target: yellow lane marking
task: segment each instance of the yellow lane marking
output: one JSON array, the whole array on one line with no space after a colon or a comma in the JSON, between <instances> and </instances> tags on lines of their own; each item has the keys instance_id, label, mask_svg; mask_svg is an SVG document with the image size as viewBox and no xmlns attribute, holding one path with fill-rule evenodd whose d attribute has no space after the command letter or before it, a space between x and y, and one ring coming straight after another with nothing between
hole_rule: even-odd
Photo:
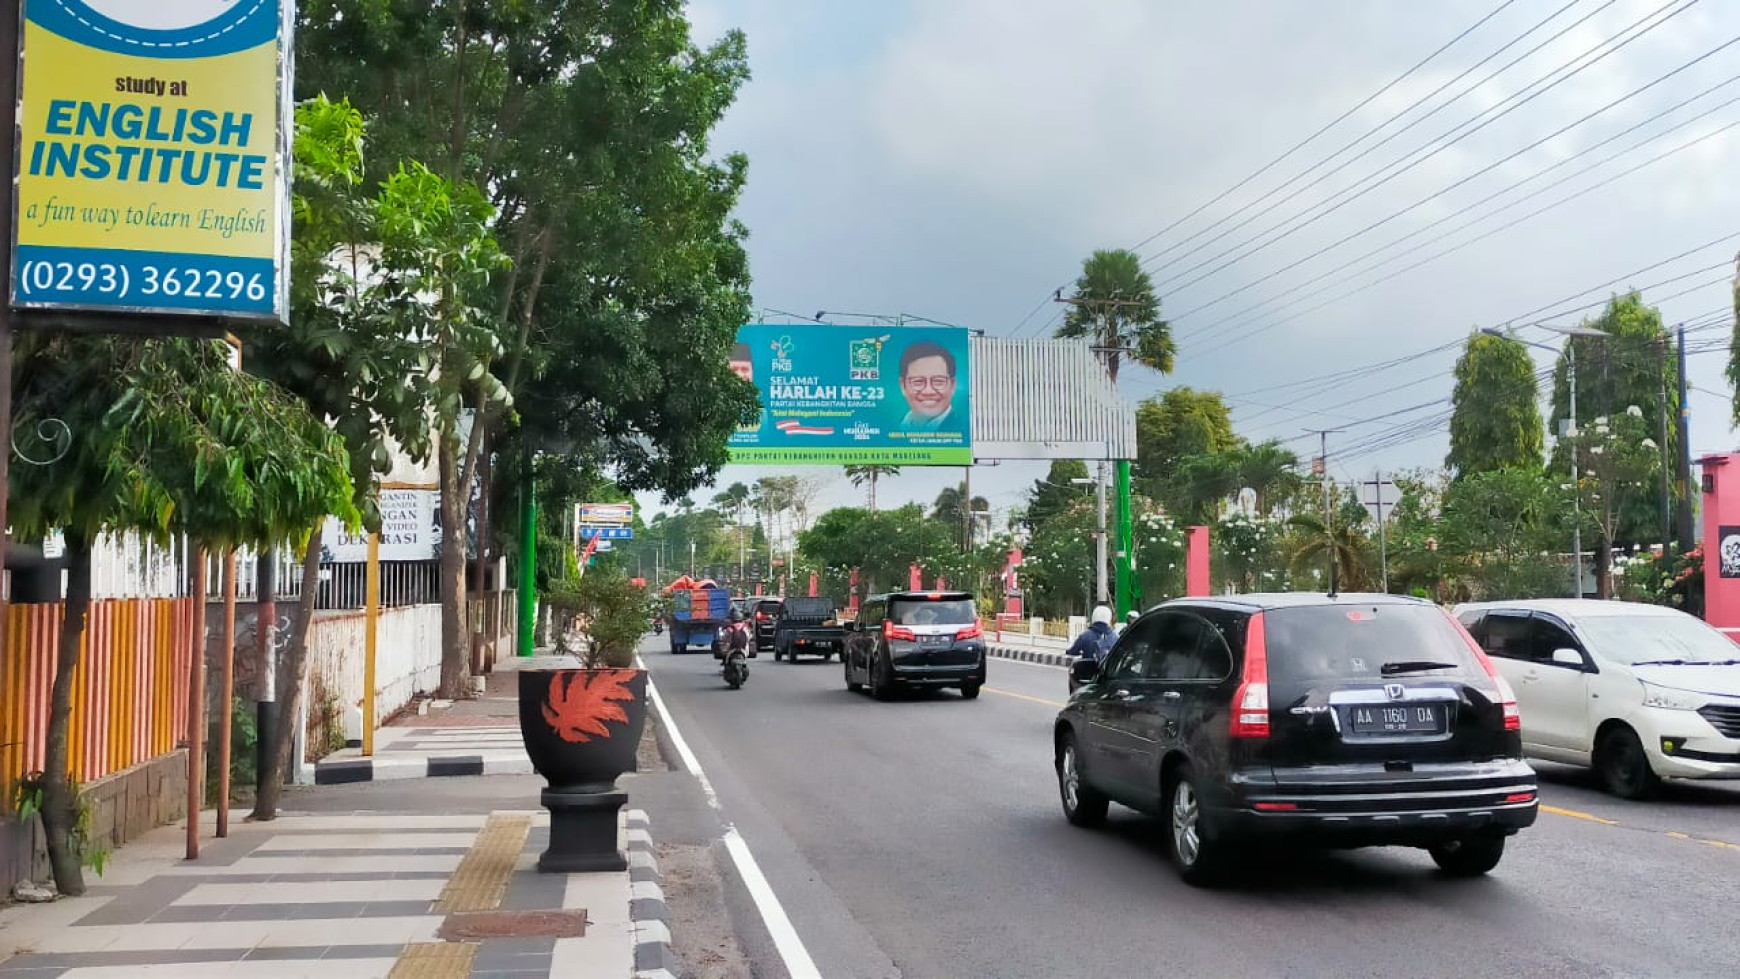
<instances>
[{"instance_id":1,"label":"yellow lane marking","mask_svg":"<svg viewBox=\"0 0 1740 979\"><path fill-rule=\"evenodd\" d=\"M982 687L982 691L1003 696L1027 701L1057 708L1067 706L1061 702L988 687Z\"/></svg>"},{"instance_id":2,"label":"yellow lane marking","mask_svg":"<svg viewBox=\"0 0 1740 979\"><path fill-rule=\"evenodd\" d=\"M466 979L470 976L478 945L470 943L415 943L406 947L390 972L388 979Z\"/></svg>"},{"instance_id":3,"label":"yellow lane marking","mask_svg":"<svg viewBox=\"0 0 1740 979\"><path fill-rule=\"evenodd\" d=\"M1543 804L1539 806L1540 811L1610 826L1618 825L1616 821L1607 819L1584 812L1556 807Z\"/></svg>"}]
</instances>

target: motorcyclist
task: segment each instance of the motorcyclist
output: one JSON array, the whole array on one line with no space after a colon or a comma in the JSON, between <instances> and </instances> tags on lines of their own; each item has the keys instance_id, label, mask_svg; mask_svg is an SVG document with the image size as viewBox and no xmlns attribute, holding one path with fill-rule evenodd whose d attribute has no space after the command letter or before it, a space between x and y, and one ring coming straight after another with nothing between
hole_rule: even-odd
<instances>
[{"instance_id":1,"label":"motorcyclist","mask_svg":"<svg viewBox=\"0 0 1740 979\"><path fill-rule=\"evenodd\" d=\"M1085 658L1101 661L1110 649L1116 637L1111 625L1113 613L1108 606L1098 605L1092 612L1090 625L1074 641L1067 651L1070 656Z\"/></svg>"},{"instance_id":2,"label":"motorcyclist","mask_svg":"<svg viewBox=\"0 0 1740 979\"><path fill-rule=\"evenodd\" d=\"M722 644L724 648L721 657L724 661L722 670L729 685L733 688L739 687L747 677L748 671L745 654L751 645L750 633L742 612L732 608L728 618L729 624L725 632Z\"/></svg>"},{"instance_id":3,"label":"motorcyclist","mask_svg":"<svg viewBox=\"0 0 1740 979\"><path fill-rule=\"evenodd\" d=\"M1140 615L1135 609L1127 613L1125 622L1116 629L1120 636L1123 631L1136 622Z\"/></svg>"}]
</instances>

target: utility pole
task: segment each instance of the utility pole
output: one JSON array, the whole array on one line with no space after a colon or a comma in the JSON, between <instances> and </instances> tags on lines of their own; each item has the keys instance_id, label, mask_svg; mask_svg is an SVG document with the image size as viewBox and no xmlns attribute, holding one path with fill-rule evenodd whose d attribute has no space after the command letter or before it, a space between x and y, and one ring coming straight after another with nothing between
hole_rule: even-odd
<instances>
[{"instance_id":1,"label":"utility pole","mask_svg":"<svg viewBox=\"0 0 1740 979\"><path fill-rule=\"evenodd\" d=\"M1679 545L1682 552L1690 551L1694 545L1693 506L1694 493L1691 480L1691 449L1689 439L1689 409L1687 391L1685 331L1682 323L1678 329L1677 344L1679 413L1677 427L1678 444L1677 463L1677 478L1679 486L1679 495L1676 518Z\"/></svg>"},{"instance_id":2,"label":"utility pole","mask_svg":"<svg viewBox=\"0 0 1740 979\"><path fill-rule=\"evenodd\" d=\"M962 534L963 554L970 554L972 549L972 523L973 519L971 483L972 465L968 464L964 469L964 493L961 503L963 521Z\"/></svg>"},{"instance_id":3,"label":"utility pole","mask_svg":"<svg viewBox=\"0 0 1740 979\"><path fill-rule=\"evenodd\" d=\"M1573 551L1572 556L1573 588L1571 598L1583 598L1582 565L1580 526L1580 475L1578 462L1576 438L1577 400L1577 366L1574 338L1567 338L1565 346L1568 368L1568 401L1569 417L1566 433L1570 463L1573 511Z\"/></svg>"},{"instance_id":4,"label":"utility pole","mask_svg":"<svg viewBox=\"0 0 1740 979\"><path fill-rule=\"evenodd\" d=\"M1655 340L1659 357L1658 384L1660 406L1658 413L1661 465L1660 483L1661 499L1661 547L1664 560L1669 554L1672 537L1672 493L1670 489L1670 446L1668 436L1668 408L1666 378L1668 363L1669 337L1664 333Z\"/></svg>"},{"instance_id":5,"label":"utility pole","mask_svg":"<svg viewBox=\"0 0 1740 979\"><path fill-rule=\"evenodd\" d=\"M1322 493L1324 500L1328 594L1332 596L1338 592L1336 550L1333 520L1333 484L1330 478L1327 448L1327 436L1343 431L1332 429L1310 429L1306 431L1320 435L1320 455L1318 459L1322 481Z\"/></svg>"}]
</instances>

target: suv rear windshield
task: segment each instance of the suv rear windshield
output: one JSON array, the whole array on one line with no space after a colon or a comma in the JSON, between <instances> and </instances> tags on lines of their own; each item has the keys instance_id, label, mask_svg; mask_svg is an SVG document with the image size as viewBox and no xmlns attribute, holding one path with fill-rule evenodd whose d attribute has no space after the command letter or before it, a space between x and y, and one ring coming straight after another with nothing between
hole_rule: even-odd
<instances>
[{"instance_id":1,"label":"suv rear windshield","mask_svg":"<svg viewBox=\"0 0 1740 979\"><path fill-rule=\"evenodd\" d=\"M888 620L901 625L913 626L970 624L976 621L977 615L973 602L967 599L933 601L905 600L890 602Z\"/></svg>"},{"instance_id":2,"label":"suv rear windshield","mask_svg":"<svg viewBox=\"0 0 1740 979\"><path fill-rule=\"evenodd\" d=\"M831 599L820 597L787 598L784 604L784 614L786 618L801 619L824 619L834 616L835 606Z\"/></svg>"},{"instance_id":3,"label":"suv rear windshield","mask_svg":"<svg viewBox=\"0 0 1740 979\"><path fill-rule=\"evenodd\" d=\"M1437 607L1395 604L1373 605L1330 605L1273 609L1263 614L1269 674L1280 681L1303 682L1322 680L1379 680L1398 675L1421 677L1485 677L1485 671L1447 615ZM1447 664L1447 668L1433 669L1427 664Z\"/></svg>"}]
</instances>

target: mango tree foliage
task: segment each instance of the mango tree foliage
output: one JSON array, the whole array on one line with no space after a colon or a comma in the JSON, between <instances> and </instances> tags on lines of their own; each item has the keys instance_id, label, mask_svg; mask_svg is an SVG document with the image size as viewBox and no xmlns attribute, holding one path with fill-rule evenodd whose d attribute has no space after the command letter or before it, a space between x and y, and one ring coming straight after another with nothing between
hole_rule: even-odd
<instances>
[{"instance_id":1,"label":"mango tree foliage","mask_svg":"<svg viewBox=\"0 0 1740 979\"><path fill-rule=\"evenodd\" d=\"M1453 413L1450 424L1450 450L1445 464L1457 475L1537 465L1541 463L1544 439L1534 362L1523 344L1504 337L1476 334L1470 337L1454 369Z\"/></svg>"}]
</instances>

